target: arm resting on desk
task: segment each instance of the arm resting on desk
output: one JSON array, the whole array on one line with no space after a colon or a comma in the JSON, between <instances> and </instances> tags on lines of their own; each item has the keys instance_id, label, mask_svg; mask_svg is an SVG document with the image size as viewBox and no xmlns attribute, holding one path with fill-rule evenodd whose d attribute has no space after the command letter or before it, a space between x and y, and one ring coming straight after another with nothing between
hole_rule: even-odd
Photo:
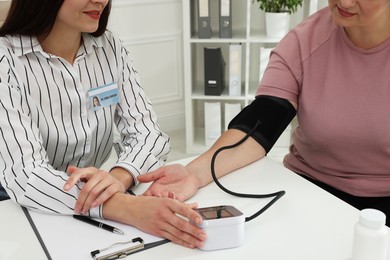
<instances>
[{"instance_id":1,"label":"arm resting on desk","mask_svg":"<svg viewBox=\"0 0 390 260\"><path fill-rule=\"evenodd\" d=\"M192 161L185 167L178 165L171 165L162 167L157 170L138 177L139 182L146 182L155 181L143 195L161 196L169 197L169 193L174 193L176 198L183 201L194 195L198 189L206 185L212 181L211 170L211 159L216 150L223 146L234 144L242 139L246 134L240 130L232 129L222 134L222 135L209 150ZM266 152L263 147L258 144L259 143L250 137L242 144L232 149L221 152L216 159L215 171L218 178L264 157Z\"/></svg>"},{"instance_id":2,"label":"arm resting on desk","mask_svg":"<svg viewBox=\"0 0 390 260\"><path fill-rule=\"evenodd\" d=\"M169 196L173 193L179 199L184 200L194 195L199 188L204 186L212 181L211 169L211 165L214 155L218 151L222 151L213 163L215 171L215 177L218 178L264 157L296 114L297 103L281 98L266 96L257 96L256 100L242 110L229 124L230 129L223 133L210 149L181 169L179 166L170 166L159 169L137 179L141 182L155 181L145 193L145 195L160 196Z\"/></svg>"},{"instance_id":3,"label":"arm resting on desk","mask_svg":"<svg viewBox=\"0 0 390 260\"><path fill-rule=\"evenodd\" d=\"M176 200L146 196L132 196L127 194L117 193L103 204L103 214L104 218L133 226L143 231L157 236L166 238L175 243L191 248L198 247L202 247L206 236L203 230L191 223L202 223L201 217L192 209L198 205L186 205ZM187 221L180 216L188 219Z\"/></svg>"}]
</instances>

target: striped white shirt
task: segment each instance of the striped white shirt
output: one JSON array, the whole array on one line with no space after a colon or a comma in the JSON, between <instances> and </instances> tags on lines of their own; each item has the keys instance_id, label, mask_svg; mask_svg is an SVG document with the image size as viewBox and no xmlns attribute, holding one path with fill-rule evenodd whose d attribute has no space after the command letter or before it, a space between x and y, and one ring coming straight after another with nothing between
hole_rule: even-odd
<instances>
[{"instance_id":1,"label":"striped white shirt","mask_svg":"<svg viewBox=\"0 0 390 260\"><path fill-rule=\"evenodd\" d=\"M113 143L113 127L115 123L121 136L121 143L124 148L115 166L125 168L135 176L157 168L165 162L170 148L168 136L161 132L155 113L140 84L139 78L127 51L117 37L108 31L102 36L96 39L88 34L83 34L83 41L73 65L61 58L44 52L35 37L9 36L0 38L0 181L12 199L21 205L37 210L55 214L73 214L74 206L83 183L79 182L70 192L64 192L63 187L68 177L66 170L71 164L80 167L93 166L99 168L109 157ZM96 111L92 104L92 98L95 94L101 98L101 105ZM102 206L90 210L90 216L101 217ZM119 103L114 103L119 96Z\"/></svg>"}]
</instances>

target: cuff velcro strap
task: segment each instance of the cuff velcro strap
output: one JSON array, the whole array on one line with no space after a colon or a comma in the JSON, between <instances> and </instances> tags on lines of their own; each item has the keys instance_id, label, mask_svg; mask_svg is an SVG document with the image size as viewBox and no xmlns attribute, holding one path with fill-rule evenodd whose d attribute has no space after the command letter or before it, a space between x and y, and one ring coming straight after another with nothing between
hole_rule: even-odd
<instances>
[{"instance_id":1,"label":"cuff velcro strap","mask_svg":"<svg viewBox=\"0 0 390 260\"><path fill-rule=\"evenodd\" d=\"M276 97L260 95L250 104L243 109L229 124L228 129L237 129L247 133L251 132L255 126L258 121L259 123L257 127L251 135L266 151L268 153L291 121L296 116L296 111L293 105L288 100Z\"/></svg>"}]
</instances>

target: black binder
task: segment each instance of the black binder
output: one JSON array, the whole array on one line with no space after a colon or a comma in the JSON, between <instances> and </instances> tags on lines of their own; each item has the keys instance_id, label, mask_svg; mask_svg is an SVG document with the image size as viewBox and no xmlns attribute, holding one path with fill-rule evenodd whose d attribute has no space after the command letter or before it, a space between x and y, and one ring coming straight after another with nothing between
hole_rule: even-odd
<instances>
[{"instance_id":1,"label":"black binder","mask_svg":"<svg viewBox=\"0 0 390 260\"><path fill-rule=\"evenodd\" d=\"M221 95L225 87L225 74L226 64L223 57L222 53L221 48L204 48L204 69L205 91L205 95Z\"/></svg>"}]
</instances>

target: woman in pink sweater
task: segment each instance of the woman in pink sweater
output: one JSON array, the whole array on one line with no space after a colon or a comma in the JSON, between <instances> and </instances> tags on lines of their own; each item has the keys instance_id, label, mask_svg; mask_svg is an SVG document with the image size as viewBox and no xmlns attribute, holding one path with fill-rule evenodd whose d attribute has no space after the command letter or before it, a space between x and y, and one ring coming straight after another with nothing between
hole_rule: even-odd
<instances>
[{"instance_id":1,"label":"woman in pink sweater","mask_svg":"<svg viewBox=\"0 0 390 260\"><path fill-rule=\"evenodd\" d=\"M284 158L284 165L359 209L370 207L378 209L386 213L389 226L390 214L390 79L388 75L390 70L390 0L329 0L329 7L323 9L308 18L287 34L271 53L269 64L257 91L257 99L242 111L230 124L230 129L225 132L209 150L184 167L178 165L161 168L149 174L139 177L140 181L154 181L146 195L166 194L172 190L176 197L183 200L189 198L201 187L212 181L210 170L210 162L213 154L218 148L235 143L253 128L256 130L249 139L241 145L220 154L216 166L216 172L219 177L265 156L284 129L296 113L299 126L294 130L293 139L289 154ZM261 122L259 127L253 127L256 121Z\"/></svg>"}]
</instances>

